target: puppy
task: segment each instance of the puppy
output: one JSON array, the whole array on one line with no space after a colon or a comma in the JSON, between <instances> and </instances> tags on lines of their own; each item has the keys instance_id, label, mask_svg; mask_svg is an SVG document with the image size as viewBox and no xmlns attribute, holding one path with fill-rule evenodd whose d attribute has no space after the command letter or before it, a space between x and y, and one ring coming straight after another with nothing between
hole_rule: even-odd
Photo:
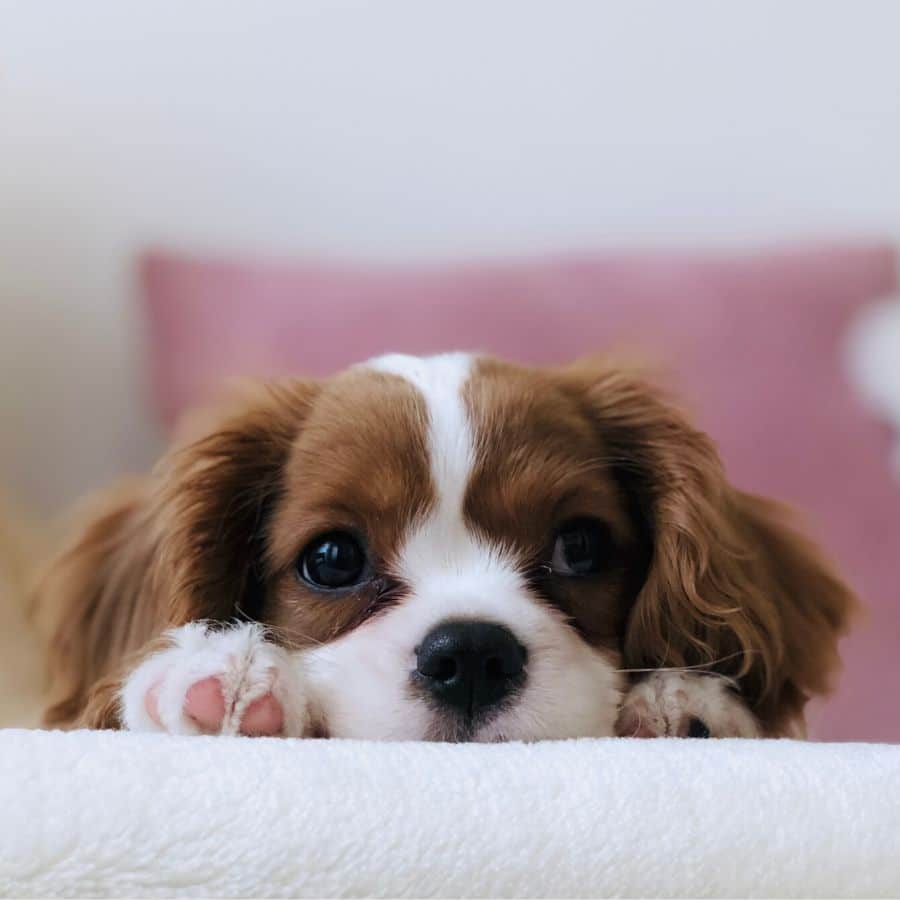
<instances>
[{"instance_id":1,"label":"puppy","mask_svg":"<svg viewBox=\"0 0 900 900\"><path fill-rule=\"evenodd\" d=\"M791 528L781 507L730 486L711 442L644 381L612 365L590 360L567 368L529 368L456 353L429 358L388 355L323 381L285 381L253 387L168 454L155 472L110 494L45 574L38 599L59 618L51 651L54 702L46 712L46 724L146 731L460 741L532 740L586 736L800 736L808 697L828 691L854 598L810 543Z\"/></svg>"}]
</instances>

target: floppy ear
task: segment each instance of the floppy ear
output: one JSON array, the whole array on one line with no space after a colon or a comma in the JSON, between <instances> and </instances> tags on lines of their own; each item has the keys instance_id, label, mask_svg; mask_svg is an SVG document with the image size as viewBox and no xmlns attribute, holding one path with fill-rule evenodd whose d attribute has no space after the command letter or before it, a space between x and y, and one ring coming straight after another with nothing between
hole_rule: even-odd
<instances>
[{"instance_id":1,"label":"floppy ear","mask_svg":"<svg viewBox=\"0 0 900 900\"><path fill-rule=\"evenodd\" d=\"M35 590L39 619L49 623L50 701L45 717L46 724L69 724L78 719L96 682L110 675L119 662L166 628L198 619L227 620L237 616L260 617L265 603L265 574L262 569L268 514L280 491L283 466L317 390L311 383L295 381L247 387L225 409L195 416L180 441L151 475L104 494L85 515L85 523L45 571Z\"/></svg>"},{"instance_id":2,"label":"floppy ear","mask_svg":"<svg viewBox=\"0 0 900 900\"><path fill-rule=\"evenodd\" d=\"M629 616L624 642L625 664L630 667L704 666L735 678L743 695L769 734L784 734L803 729L802 710L810 695L826 692L839 663L837 640L846 630L856 600L815 547L792 527L788 511L773 502L738 491L728 483L712 441L696 429L650 385L634 375L593 363L577 367L599 435L616 467L617 474L642 519L652 548L644 581Z\"/></svg>"},{"instance_id":3,"label":"floppy ear","mask_svg":"<svg viewBox=\"0 0 900 900\"><path fill-rule=\"evenodd\" d=\"M319 387L311 382L289 381L263 384L244 383L225 414L202 412L189 424L187 443L164 458L158 472L160 487L155 500L156 517L161 523L158 562L169 575L167 623L177 625L200 618L223 620L239 615L257 619L263 614L265 599L264 549L271 510L282 490L283 468Z\"/></svg>"}]
</instances>

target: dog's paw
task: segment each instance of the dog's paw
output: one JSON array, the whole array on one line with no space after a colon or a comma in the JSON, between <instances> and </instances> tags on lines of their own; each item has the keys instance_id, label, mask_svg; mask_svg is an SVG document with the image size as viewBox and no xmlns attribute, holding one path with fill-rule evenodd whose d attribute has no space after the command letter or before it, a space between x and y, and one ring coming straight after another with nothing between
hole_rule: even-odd
<instances>
[{"instance_id":1,"label":"dog's paw","mask_svg":"<svg viewBox=\"0 0 900 900\"><path fill-rule=\"evenodd\" d=\"M160 731L176 734L225 734L303 736L308 715L301 675L285 650L266 640L261 626L251 623L217 629L197 621L168 632L170 646L148 657L126 678L121 695L122 720L125 728L135 731Z\"/></svg>"},{"instance_id":2,"label":"dog's paw","mask_svg":"<svg viewBox=\"0 0 900 900\"><path fill-rule=\"evenodd\" d=\"M730 687L726 680L716 676L677 671L659 671L640 681L627 693L620 712L616 728L617 735L627 737L735 737L752 738L760 736L759 725L740 697Z\"/></svg>"}]
</instances>

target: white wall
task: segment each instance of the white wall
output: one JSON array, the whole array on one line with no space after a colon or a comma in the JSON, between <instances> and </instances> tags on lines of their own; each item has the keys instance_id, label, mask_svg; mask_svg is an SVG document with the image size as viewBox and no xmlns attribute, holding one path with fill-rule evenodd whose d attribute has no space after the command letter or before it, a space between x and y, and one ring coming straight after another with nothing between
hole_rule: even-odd
<instances>
[{"instance_id":1,"label":"white wall","mask_svg":"<svg viewBox=\"0 0 900 900\"><path fill-rule=\"evenodd\" d=\"M0 0L0 477L24 498L48 510L121 470L147 463L159 442L143 402L131 264L135 251L149 243L198 248L240 248L269 253L403 258L509 253L627 243L745 242L822 235L900 234L900 2L543 2L250 2L150 0Z\"/></svg>"}]
</instances>

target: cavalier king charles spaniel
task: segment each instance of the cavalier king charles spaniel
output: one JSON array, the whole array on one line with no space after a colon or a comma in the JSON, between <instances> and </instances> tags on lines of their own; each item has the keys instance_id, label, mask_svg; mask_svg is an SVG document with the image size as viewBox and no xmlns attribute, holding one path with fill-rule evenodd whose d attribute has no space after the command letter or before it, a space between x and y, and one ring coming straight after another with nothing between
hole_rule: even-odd
<instances>
[{"instance_id":1,"label":"cavalier king charles spaniel","mask_svg":"<svg viewBox=\"0 0 900 900\"><path fill-rule=\"evenodd\" d=\"M599 736L802 736L808 698L827 691L838 662L837 643L855 603L852 594L776 503L738 490L727 481L713 444L642 378L597 359L562 368L529 368L463 353L424 358L389 354L325 380L287 380L249 386L226 407L201 417L151 474L110 492L46 572L38 600L55 621L51 653L53 701L46 724L163 732L485 742Z\"/></svg>"}]
</instances>

